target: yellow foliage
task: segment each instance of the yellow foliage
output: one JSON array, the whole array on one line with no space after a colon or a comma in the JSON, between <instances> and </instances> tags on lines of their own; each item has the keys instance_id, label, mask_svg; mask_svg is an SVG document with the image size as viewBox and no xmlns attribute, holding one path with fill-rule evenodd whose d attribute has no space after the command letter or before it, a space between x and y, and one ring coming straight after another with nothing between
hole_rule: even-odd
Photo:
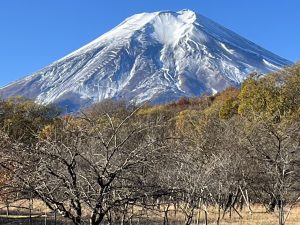
<instances>
[{"instance_id":1,"label":"yellow foliage","mask_svg":"<svg viewBox=\"0 0 300 225\"><path fill-rule=\"evenodd\" d=\"M244 82L239 96L240 106L239 104L238 112L240 115L245 116L249 118L260 118L266 120L270 120L274 122L278 122L291 116L296 113L296 115L300 104L300 65L296 65L296 66L289 68L284 69L276 73L271 74L263 78L259 79L249 79Z\"/></svg>"},{"instance_id":2,"label":"yellow foliage","mask_svg":"<svg viewBox=\"0 0 300 225\"><path fill-rule=\"evenodd\" d=\"M156 114L165 113L169 112L168 111L165 106L153 106L151 107L143 108L138 111L137 114L139 116L148 116Z\"/></svg>"},{"instance_id":3,"label":"yellow foliage","mask_svg":"<svg viewBox=\"0 0 300 225\"><path fill-rule=\"evenodd\" d=\"M228 119L232 117L237 114L238 109L239 105L239 102L235 99L228 99L230 100L226 100L222 106L219 112L219 117L222 119Z\"/></svg>"},{"instance_id":4,"label":"yellow foliage","mask_svg":"<svg viewBox=\"0 0 300 225\"><path fill-rule=\"evenodd\" d=\"M187 109L178 113L178 114L175 119L176 121L175 126L177 131L183 131L187 129L193 129L193 128L197 122L198 119L200 114L199 115L199 111L195 110Z\"/></svg>"}]
</instances>

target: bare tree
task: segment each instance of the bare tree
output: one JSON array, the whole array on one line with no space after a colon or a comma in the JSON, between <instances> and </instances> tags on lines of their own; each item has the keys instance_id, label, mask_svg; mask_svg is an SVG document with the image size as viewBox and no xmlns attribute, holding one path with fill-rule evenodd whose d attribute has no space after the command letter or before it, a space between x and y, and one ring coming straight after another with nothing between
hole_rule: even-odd
<instances>
[{"instance_id":1,"label":"bare tree","mask_svg":"<svg viewBox=\"0 0 300 225\"><path fill-rule=\"evenodd\" d=\"M268 206L268 211L273 212L276 206L278 207L279 225L284 225L288 217L290 211L299 199L299 182L300 162L299 141L300 127L298 123L290 124L291 123L279 124L269 123L266 121L261 121L257 122L252 122L252 126L245 137L251 157L256 161L256 167L255 174L256 182L253 183L255 189L270 199ZM289 210L285 208L289 206ZM264 197L262 194L260 198Z\"/></svg>"},{"instance_id":2,"label":"bare tree","mask_svg":"<svg viewBox=\"0 0 300 225\"><path fill-rule=\"evenodd\" d=\"M110 214L115 212L129 204L140 204L143 199L169 194L167 190L155 181L160 172L152 168L163 158L166 147L164 137L157 137L156 132L163 125L148 123L144 125L133 120L134 111L124 119L115 118L107 114L95 121L88 118L81 119L67 120L57 127L53 127L47 138L41 138L33 149L22 145L13 147L14 153L6 156L7 162L13 163L16 168L14 175L18 182L37 197L47 204L50 209L58 211L64 216L71 219L75 225L84 224L99 225L106 219L112 222L116 218L109 218Z\"/></svg>"}]
</instances>

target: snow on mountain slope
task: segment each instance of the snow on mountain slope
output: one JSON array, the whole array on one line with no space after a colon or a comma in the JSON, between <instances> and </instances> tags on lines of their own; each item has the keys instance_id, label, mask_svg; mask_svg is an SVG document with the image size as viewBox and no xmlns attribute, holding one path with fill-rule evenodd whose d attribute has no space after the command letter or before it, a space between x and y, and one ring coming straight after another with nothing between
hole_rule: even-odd
<instances>
[{"instance_id":1,"label":"snow on mountain slope","mask_svg":"<svg viewBox=\"0 0 300 225\"><path fill-rule=\"evenodd\" d=\"M105 98L124 99L140 103L148 100L154 103L167 102L183 96L197 96L203 93L214 93L222 90L229 86L240 84L250 72L256 71L266 73L291 64L292 63L260 47L205 17L188 10L184 10L177 12L170 12L140 13L129 18L112 30L92 42L41 70L26 78L13 83L0 89L0 96L5 97L17 95L25 96L43 104L58 103L64 106L69 106L73 111L79 107L100 101Z\"/></svg>"}]
</instances>

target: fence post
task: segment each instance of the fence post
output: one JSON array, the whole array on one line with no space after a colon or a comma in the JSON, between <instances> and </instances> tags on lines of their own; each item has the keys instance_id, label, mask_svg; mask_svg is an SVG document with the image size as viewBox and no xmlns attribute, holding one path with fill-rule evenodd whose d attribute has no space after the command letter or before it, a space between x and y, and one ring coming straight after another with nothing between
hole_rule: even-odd
<instances>
[{"instance_id":1,"label":"fence post","mask_svg":"<svg viewBox=\"0 0 300 225\"><path fill-rule=\"evenodd\" d=\"M47 225L47 206L45 204L45 216L44 214L45 218L44 223L45 221L44 225Z\"/></svg>"},{"instance_id":2,"label":"fence post","mask_svg":"<svg viewBox=\"0 0 300 225\"><path fill-rule=\"evenodd\" d=\"M29 204L29 225L32 225L32 196L30 193Z\"/></svg>"},{"instance_id":3,"label":"fence post","mask_svg":"<svg viewBox=\"0 0 300 225\"><path fill-rule=\"evenodd\" d=\"M54 225L57 225L57 213L55 208L54 215Z\"/></svg>"}]
</instances>

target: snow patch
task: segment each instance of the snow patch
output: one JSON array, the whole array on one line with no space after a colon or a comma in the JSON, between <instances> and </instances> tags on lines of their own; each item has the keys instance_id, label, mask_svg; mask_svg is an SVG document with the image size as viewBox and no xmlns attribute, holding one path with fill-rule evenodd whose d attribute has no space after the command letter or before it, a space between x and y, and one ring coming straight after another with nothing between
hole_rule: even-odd
<instances>
[{"instance_id":1,"label":"snow patch","mask_svg":"<svg viewBox=\"0 0 300 225\"><path fill-rule=\"evenodd\" d=\"M231 54L234 54L236 52L233 50L228 48L225 44L220 42L221 47L227 52Z\"/></svg>"},{"instance_id":2,"label":"snow patch","mask_svg":"<svg viewBox=\"0 0 300 225\"><path fill-rule=\"evenodd\" d=\"M181 16L174 16L174 14L170 13L161 13L152 21L153 29L154 27L154 32L153 34L154 38L158 40L161 44L168 45L176 44L181 38L191 31L193 27L192 24L195 19L196 18L191 18L191 17L190 13L188 13L178 14Z\"/></svg>"},{"instance_id":3,"label":"snow patch","mask_svg":"<svg viewBox=\"0 0 300 225\"><path fill-rule=\"evenodd\" d=\"M280 67L275 65L264 59L263 58L263 63L268 66L276 70L278 70L282 68Z\"/></svg>"}]
</instances>

